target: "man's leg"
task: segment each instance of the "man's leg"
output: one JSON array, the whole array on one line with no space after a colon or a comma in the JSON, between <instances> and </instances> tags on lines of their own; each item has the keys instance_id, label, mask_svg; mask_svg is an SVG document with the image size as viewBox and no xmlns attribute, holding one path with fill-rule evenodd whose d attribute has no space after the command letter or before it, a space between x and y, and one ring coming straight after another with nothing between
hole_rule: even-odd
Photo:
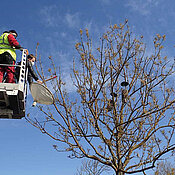
<instances>
[{"instance_id":1,"label":"man's leg","mask_svg":"<svg viewBox=\"0 0 175 175\"><path fill-rule=\"evenodd\" d=\"M15 71L15 67L8 67L6 68L7 76L7 83L15 83L14 75ZM13 61L13 65L15 65L15 61Z\"/></svg>"},{"instance_id":2,"label":"man's leg","mask_svg":"<svg viewBox=\"0 0 175 175\"><path fill-rule=\"evenodd\" d=\"M0 67L0 83L2 83L4 74L5 72L5 68L4 67ZM1 54L0 55L0 64L4 64L4 56L5 58L4 54L5 53Z\"/></svg>"},{"instance_id":3,"label":"man's leg","mask_svg":"<svg viewBox=\"0 0 175 175\"><path fill-rule=\"evenodd\" d=\"M3 78L5 70L4 67L0 67L0 83L2 83Z\"/></svg>"}]
</instances>

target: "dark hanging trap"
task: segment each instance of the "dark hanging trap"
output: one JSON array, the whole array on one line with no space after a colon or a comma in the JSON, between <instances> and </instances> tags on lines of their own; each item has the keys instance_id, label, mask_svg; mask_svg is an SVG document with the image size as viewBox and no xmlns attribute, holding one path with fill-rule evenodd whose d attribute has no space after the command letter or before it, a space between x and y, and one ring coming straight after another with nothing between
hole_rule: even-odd
<instances>
[{"instance_id":1,"label":"dark hanging trap","mask_svg":"<svg viewBox=\"0 0 175 175\"><path fill-rule=\"evenodd\" d=\"M125 86L125 87L129 85L129 83L124 81L124 82L121 83L121 86Z\"/></svg>"}]
</instances>

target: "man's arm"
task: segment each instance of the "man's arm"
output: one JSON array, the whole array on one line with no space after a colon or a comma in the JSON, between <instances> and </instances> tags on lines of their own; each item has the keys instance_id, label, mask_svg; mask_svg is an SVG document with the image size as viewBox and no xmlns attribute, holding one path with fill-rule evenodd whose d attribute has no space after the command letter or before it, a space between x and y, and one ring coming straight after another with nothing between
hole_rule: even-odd
<instances>
[{"instance_id":1,"label":"man's arm","mask_svg":"<svg viewBox=\"0 0 175 175\"><path fill-rule=\"evenodd\" d=\"M8 37L9 44L13 47L16 47L14 48L22 50L24 48L22 47L21 46L12 34L9 34Z\"/></svg>"}]
</instances>

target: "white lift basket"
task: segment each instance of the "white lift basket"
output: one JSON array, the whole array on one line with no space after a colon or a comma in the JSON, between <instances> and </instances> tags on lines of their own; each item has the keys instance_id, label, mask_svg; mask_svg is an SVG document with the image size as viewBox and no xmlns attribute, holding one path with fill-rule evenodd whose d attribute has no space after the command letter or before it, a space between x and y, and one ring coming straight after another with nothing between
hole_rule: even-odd
<instances>
[{"instance_id":1,"label":"white lift basket","mask_svg":"<svg viewBox=\"0 0 175 175\"><path fill-rule=\"evenodd\" d=\"M0 83L0 118L15 119L20 119L25 116L25 107L26 99L27 81L27 73L28 71L26 67L26 63L27 59L26 50L24 49L22 53L22 56L21 65L7 65L10 66L20 67L20 71L18 83ZM0 66L8 66L6 65L0 64Z\"/></svg>"}]
</instances>

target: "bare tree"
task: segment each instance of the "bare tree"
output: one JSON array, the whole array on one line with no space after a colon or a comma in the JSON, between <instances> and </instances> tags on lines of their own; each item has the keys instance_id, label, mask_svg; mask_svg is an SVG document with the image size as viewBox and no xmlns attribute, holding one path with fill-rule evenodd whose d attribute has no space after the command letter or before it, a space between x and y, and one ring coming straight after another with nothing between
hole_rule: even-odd
<instances>
[{"instance_id":1,"label":"bare tree","mask_svg":"<svg viewBox=\"0 0 175 175\"><path fill-rule=\"evenodd\" d=\"M76 175L101 175L103 173L108 174L110 171L109 167L105 165L99 163L101 162L94 160L85 160L87 161L82 161L82 164L80 168L76 170L78 171L77 172Z\"/></svg>"},{"instance_id":2,"label":"bare tree","mask_svg":"<svg viewBox=\"0 0 175 175\"><path fill-rule=\"evenodd\" d=\"M80 42L75 45L78 54L73 63L73 70L72 77L73 83L76 89L76 93L67 93L66 88L66 83L63 78L61 72L63 68L58 72L54 63L51 57L49 57L53 67L48 70L51 76L57 74L58 76L57 80L52 82L52 86L54 90L54 103L51 107L39 106L41 112L42 118L26 117L27 120L41 131L57 141L65 144L66 148L59 147L54 144L54 148L60 151L70 152L70 158L81 158L85 157L97 161L113 169L116 175L139 173L153 168L158 160L163 156L172 154L175 147L174 133L175 127L175 102L174 77L174 60L161 55L165 36L156 35L153 41L153 50L151 55L147 55L146 45L143 41L143 36L137 37L133 36L126 21L124 24L110 26L108 31L101 36L99 47L94 46L87 28L85 34L80 29ZM41 76L43 80L45 79L44 72L41 64Z\"/></svg>"},{"instance_id":3,"label":"bare tree","mask_svg":"<svg viewBox=\"0 0 175 175\"><path fill-rule=\"evenodd\" d=\"M155 175L175 175L175 165L170 162L165 161L161 161L158 165L156 169Z\"/></svg>"}]
</instances>

